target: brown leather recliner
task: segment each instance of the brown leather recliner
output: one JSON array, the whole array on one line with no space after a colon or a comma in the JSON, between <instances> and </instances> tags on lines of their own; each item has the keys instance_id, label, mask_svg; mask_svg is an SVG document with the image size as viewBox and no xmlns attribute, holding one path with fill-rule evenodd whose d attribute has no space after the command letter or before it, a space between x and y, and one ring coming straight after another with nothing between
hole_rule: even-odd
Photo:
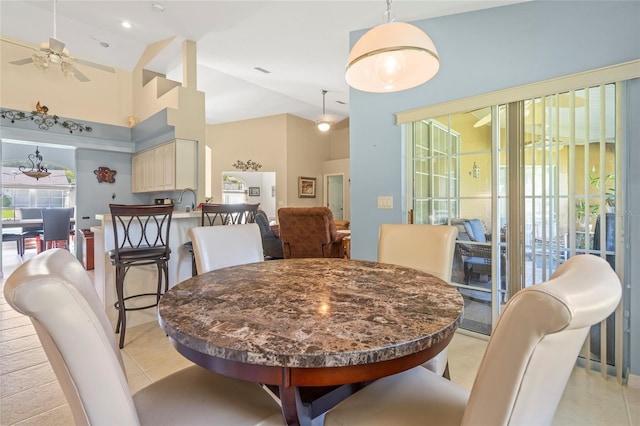
<instances>
[{"instance_id":1,"label":"brown leather recliner","mask_svg":"<svg viewBox=\"0 0 640 426\"><path fill-rule=\"evenodd\" d=\"M336 228L331 210L325 207L283 207L278 210L280 237L282 241L284 258L344 258L343 240L344 235L338 233Z\"/></svg>"}]
</instances>

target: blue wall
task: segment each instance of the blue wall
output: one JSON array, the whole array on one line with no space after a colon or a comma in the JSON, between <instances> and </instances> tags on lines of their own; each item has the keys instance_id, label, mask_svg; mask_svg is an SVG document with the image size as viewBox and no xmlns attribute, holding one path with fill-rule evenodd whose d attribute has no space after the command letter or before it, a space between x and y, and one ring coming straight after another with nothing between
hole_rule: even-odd
<instances>
[{"instance_id":1,"label":"blue wall","mask_svg":"<svg viewBox=\"0 0 640 426\"><path fill-rule=\"evenodd\" d=\"M137 204L146 203L147 198L131 193L131 153L109 152L85 149L77 149L76 153L77 169L76 173L77 229L84 229L100 225L102 223L95 219L95 215L109 213L109 203L126 204ZM93 171L102 166L117 171L114 183L99 182Z\"/></svg>"},{"instance_id":2,"label":"blue wall","mask_svg":"<svg viewBox=\"0 0 640 426\"><path fill-rule=\"evenodd\" d=\"M350 159L352 214L352 257L372 260L376 258L378 226L382 223L402 223L403 177L401 151L404 145L400 126L395 125L395 113L522 85L629 61L640 59L640 2L622 1L569 1L530 2L426 20L412 23L424 30L433 39L441 58L441 70L432 80L414 89L390 94L372 94L350 89ZM394 208L390 210L377 210L377 197L381 195L394 197ZM350 34L352 46L365 31Z\"/></svg>"},{"instance_id":3,"label":"blue wall","mask_svg":"<svg viewBox=\"0 0 640 426\"><path fill-rule=\"evenodd\" d=\"M432 38L440 54L441 66L439 73L430 81L416 88L392 94L372 94L350 89L350 145L352 258L375 260L377 255L377 237L380 223L403 223L404 177L402 154L404 144L400 126L395 125L395 113L473 96L640 59L640 1L533 1L525 3L413 22ZM630 341L638 349L640 304L636 303L631 309L635 331ZM393 196L394 204L391 210L377 209L377 196ZM637 354L631 362L633 374L640 374L640 358ZM637 126L630 129L629 140L637 142L640 137ZM351 33L351 47L366 30ZM635 286L637 291L640 273L635 272ZM637 174L630 176L636 184L640 178Z\"/></svg>"}]
</instances>

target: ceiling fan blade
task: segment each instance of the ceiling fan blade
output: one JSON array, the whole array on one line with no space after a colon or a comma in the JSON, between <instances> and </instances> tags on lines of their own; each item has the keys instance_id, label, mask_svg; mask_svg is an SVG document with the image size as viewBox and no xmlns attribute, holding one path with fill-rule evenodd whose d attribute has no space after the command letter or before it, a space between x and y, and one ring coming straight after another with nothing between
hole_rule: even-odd
<instances>
[{"instance_id":1,"label":"ceiling fan blade","mask_svg":"<svg viewBox=\"0 0 640 426\"><path fill-rule=\"evenodd\" d=\"M79 71L78 72L77 68L73 67L72 70L74 74L75 77L81 82L89 82L90 80L88 77Z\"/></svg>"},{"instance_id":2,"label":"ceiling fan blade","mask_svg":"<svg viewBox=\"0 0 640 426\"><path fill-rule=\"evenodd\" d=\"M2 37L0 37L0 41L1 40L8 43L23 47L37 51L40 51L40 49L34 46L24 43L16 41Z\"/></svg>"},{"instance_id":3,"label":"ceiling fan blade","mask_svg":"<svg viewBox=\"0 0 640 426\"><path fill-rule=\"evenodd\" d=\"M9 63L16 65L23 65L31 63L33 63L33 59L31 58L25 58L25 59L13 61Z\"/></svg>"},{"instance_id":4,"label":"ceiling fan blade","mask_svg":"<svg viewBox=\"0 0 640 426\"><path fill-rule=\"evenodd\" d=\"M112 73L116 73L114 68L99 64L81 59L74 57L71 59L77 64L79 64L95 68L104 71Z\"/></svg>"},{"instance_id":5,"label":"ceiling fan blade","mask_svg":"<svg viewBox=\"0 0 640 426\"><path fill-rule=\"evenodd\" d=\"M54 52L62 55L65 44L58 40L50 36L49 41L49 49Z\"/></svg>"}]
</instances>

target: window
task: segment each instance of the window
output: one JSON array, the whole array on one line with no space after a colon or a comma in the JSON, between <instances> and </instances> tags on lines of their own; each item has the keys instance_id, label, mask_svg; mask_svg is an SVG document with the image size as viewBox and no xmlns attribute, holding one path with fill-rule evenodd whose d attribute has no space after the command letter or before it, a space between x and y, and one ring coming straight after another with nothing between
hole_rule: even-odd
<instances>
[{"instance_id":1,"label":"window","mask_svg":"<svg viewBox=\"0 0 640 426\"><path fill-rule=\"evenodd\" d=\"M420 224L440 224L447 223L449 217L458 213L459 197L459 151L460 135L446 126L435 120L423 120L413 124L411 150L412 154L413 182L413 222Z\"/></svg>"},{"instance_id":2,"label":"window","mask_svg":"<svg viewBox=\"0 0 640 426\"><path fill-rule=\"evenodd\" d=\"M222 188L223 204L238 204L245 203L247 200L248 187L245 181L235 176L227 175L223 175Z\"/></svg>"},{"instance_id":3,"label":"window","mask_svg":"<svg viewBox=\"0 0 640 426\"><path fill-rule=\"evenodd\" d=\"M43 208L68 207L75 207L75 179L73 171L58 169L50 170L50 176L36 180L21 173L17 167L2 166L3 177L2 202L4 219L15 217L15 209L22 208L36 207Z\"/></svg>"}]
</instances>

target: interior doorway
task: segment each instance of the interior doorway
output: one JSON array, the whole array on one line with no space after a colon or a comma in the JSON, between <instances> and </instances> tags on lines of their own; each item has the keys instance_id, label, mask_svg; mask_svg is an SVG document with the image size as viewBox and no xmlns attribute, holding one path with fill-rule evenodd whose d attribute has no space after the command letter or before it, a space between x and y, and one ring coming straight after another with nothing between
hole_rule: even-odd
<instances>
[{"instance_id":1,"label":"interior doorway","mask_svg":"<svg viewBox=\"0 0 640 426\"><path fill-rule=\"evenodd\" d=\"M344 220L344 174L332 174L330 175L325 175L325 201L324 199L325 205L331 210L335 220Z\"/></svg>"},{"instance_id":2,"label":"interior doorway","mask_svg":"<svg viewBox=\"0 0 640 426\"><path fill-rule=\"evenodd\" d=\"M222 203L227 204L246 203L253 204L260 203L259 208L265 212L270 220L276 220L276 172L254 172L226 171L222 173Z\"/></svg>"}]
</instances>

